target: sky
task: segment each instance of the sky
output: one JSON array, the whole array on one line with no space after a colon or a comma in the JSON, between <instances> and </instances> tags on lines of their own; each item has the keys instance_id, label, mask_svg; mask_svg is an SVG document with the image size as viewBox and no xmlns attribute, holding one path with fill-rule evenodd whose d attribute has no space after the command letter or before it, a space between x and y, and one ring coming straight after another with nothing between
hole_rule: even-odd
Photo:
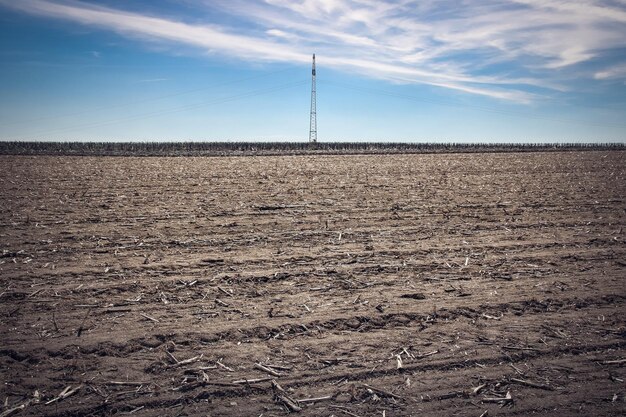
<instances>
[{"instance_id":1,"label":"sky","mask_svg":"<svg viewBox=\"0 0 626 417\"><path fill-rule=\"evenodd\" d=\"M0 140L125 141L308 141L311 97L311 57L316 53L318 141L505 142L626 142L626 0L253 0L0 0Z\"/></svg>"}]
</instances>

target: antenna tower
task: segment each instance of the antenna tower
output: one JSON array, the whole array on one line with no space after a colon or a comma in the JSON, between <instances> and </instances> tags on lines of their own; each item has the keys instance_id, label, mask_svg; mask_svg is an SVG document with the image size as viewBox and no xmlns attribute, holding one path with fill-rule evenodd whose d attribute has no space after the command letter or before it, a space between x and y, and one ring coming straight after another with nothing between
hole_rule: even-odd
<instances>
[{"instance_id":1,"label":"antenna tower","mask_svg":"<svg viewBox=\"0 0 626 417\"><path fill-rule=\"evenodd\" d=\"M317 143L317 131L316 108L316 79L315 58L315 54L313 54L312 61L312 78L311 99L310 122L309 143Z\"/></svg>"}]
</instances>

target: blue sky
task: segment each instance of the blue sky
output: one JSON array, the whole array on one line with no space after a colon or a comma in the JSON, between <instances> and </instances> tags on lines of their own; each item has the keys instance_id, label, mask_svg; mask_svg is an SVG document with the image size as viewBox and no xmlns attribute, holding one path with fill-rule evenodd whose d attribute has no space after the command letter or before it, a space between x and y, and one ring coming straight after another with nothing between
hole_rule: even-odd
<instances>
[{"instance_id":1,"label":"blue sky","mask_svg":"<svg viewBox=\"0 0 626 417\"><path fill-rule=\"evenodd\" d=\"M526 0L504 1L476 0L291 0L179 0L147 1L0 0L0 140L308 140L311 53L317 53L318 137L320 141L376 140L389 141L439 141L626 142L626 0Z\"/></svg>"}]
</instances>

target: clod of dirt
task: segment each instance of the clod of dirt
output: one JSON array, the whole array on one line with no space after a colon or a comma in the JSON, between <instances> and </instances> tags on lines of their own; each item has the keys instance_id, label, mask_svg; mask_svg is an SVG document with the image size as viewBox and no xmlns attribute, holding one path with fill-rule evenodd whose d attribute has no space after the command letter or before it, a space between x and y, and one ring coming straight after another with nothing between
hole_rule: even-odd
<instances>
[{"instance_id":1,"label":"clod of dirt","mask_svg":"<svg viewBox=\"0 0 626 417\"><path fill-rule=\"evenodd\" d=\"M405 298L410 299L421 300L426 299L426 296L422 293L408 293L400 296L400 298Z\"/></svg>"}]
</instances>

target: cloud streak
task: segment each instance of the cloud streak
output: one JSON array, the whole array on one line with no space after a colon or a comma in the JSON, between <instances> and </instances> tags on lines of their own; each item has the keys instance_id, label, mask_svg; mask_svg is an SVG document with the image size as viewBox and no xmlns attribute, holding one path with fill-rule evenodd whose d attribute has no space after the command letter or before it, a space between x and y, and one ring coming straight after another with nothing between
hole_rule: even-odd
<instances>
[{"instance_id":1,"label":"cloud streak","mask_svg":"<svg viewBox=\"0 0 626 417\"><path fill-rule=\"evenodd\" d=\"M574 87L561 80L571 78L577 66L615 55L615 51L626 47L626 6L623 1L585 0L565 2L557 0L516 0L506 3L493 0L423 0L419 1L407 0L214 0L194 3L199 12L210 10L228 14L238 23L227 26L214 22L192 23L98 6L82 1L40 0L0 0L0 5L30 14L71 21L92 27L111 30L123 35L152 41L177 43L195 47L207 52L254 62L309 63L311 52L316 52L324 65L347 72L405 83L420 83L514 102L529 102L538 95L554 90L563 91ZM623 62L613 63L588 75L588 80L624 80Z\"/></svg>"}]
</instances>

